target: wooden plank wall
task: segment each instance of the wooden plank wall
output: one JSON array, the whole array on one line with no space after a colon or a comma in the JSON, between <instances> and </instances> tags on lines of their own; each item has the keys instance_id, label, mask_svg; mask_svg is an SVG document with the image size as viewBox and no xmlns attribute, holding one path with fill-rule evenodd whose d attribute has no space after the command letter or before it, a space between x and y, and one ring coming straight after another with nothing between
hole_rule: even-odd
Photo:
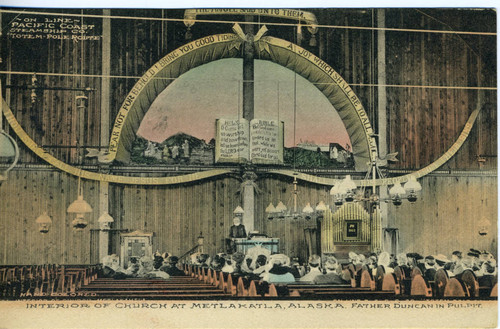
<instances>
[{"instance_id":1,"label":"wooden plank wall","mask_svg":"<svg viewBox=\"0 0 500 329\"><path fill-rule=\"evenodd\" d=\"M77 180L63 173L51 171L21 171L15 170L0 189L0 207L9 211L0 211L0 264L91 263L91 238L90 229L97 229L100 212L98 208L98 188L95 182L83 181L84 197L95 210L88 215L89 225L83 232L73 232L71 225L72 218L66 212L67 207L76 198ZM181 255L195 245L200 231L205 238L206 253L213 254L224 250L224 240L228 235L232 221L234 208L240 204L239 181L233 178L222 178L184 186L156 187L110 185L110 213L115 220L111 227L115 229L142 230L154 233L153 250ZM405 203L399 207L388 205L389 219L388 226L400 228L400 251L414 251L424 254L442 253L447 255L454 250L482 249L496 251L497 213L497 179L493 177L453 177L429 176L420 180L423 188L420 200L414 204ZM271 201L276 205L279 200L290 206L293 184L288 180L269 177L256 181L260 191L256 198L256 216L255 229L268 235L280 239L280 252L306 261L307 249L303 229L317 226L314 220L267 220L264 210ZM314 186L299 182L299 210L309 201L313 206L320 201L331 202L327 187ZM45 236L38 232L35 220L46 208L53 221L52 229ZM477 221L486 217L491 223L490 234L484 237L478 236ZM111 251L119 254L119 233L113 232Z\"/></svg>"},{"instance_id":2,"label":"wooden plank wall","mask_svg":"<svg viewBox=\"0 0 500 329\"><path fill-rule=\"evenodd\" d=\"M402 32L386 31L387 85L398 85L410 87L388 87L388 150L399 152L399 162L392 164L392 168L420 168L434 161L450 147L460 134L471 112L476 109L480 98L483 109L468 141L455 157L445 165L445 169L495 169L497 165L496 157L497 135L490 124L497 121L496 98L496 90L461 89L458 87L496 87L496 67L491 65L489 55L495 53L496 36L477 35L466 37L453 34ZM494 32L493 27L483 25L471 27L468 22L483 18L484 13L478 13L476 18L465 12L462 16L439 10L431 11L429 17L414 9L398 10L388 9L386 15L386 27L433 30L444 30ZM485 163L477 162L479 154L496 156L487 158ZM438 23L433 14L452 25ZM448 86L450 89L430 88L434 86Z\"/></svg>"},{"instance_id":3,"label":"wooden plank wall","mask_svg":"<svg viewBox=\"0 0 500 329\"><path fill-rule=\"evenodd\" d=\"M0 254L0 264L44 264L48 263L65 264L90 264L90 228L98 228L97 221L99 212L98 206L98 186L96 182L86 181L82 183L84 199L95 209L92 213L86 216L90 225L82 232L74 232L71 223L75 216L67 213L67 208L77 197L77 179L64 173L53 171L29 171L13 170L9 176L9 180L3 183L0 189L0 239L1 243ZM46 210L52 221L52 227L47 234L40 234L35 219Z\"/></svg>"},{"instance_id":4,"label":"wooden plank wall","mask_svg":"<svg viewBox=\"0 0 500 329\"><path fill-rule=\"evenodd\" d=\"M240 203L237 180L229 178L212 181L206 181L191 185L156 187L110 185L110 195L118 202L110 202L110 214L115 219L114 228L133 230L141 230L155 233L153 251L168 252L180 256L197 244L197 238L201 232L205 238L205 249L211 253L224 251L224 238L228 236L233 216L233 211ZM115 236L112 247L114 252L119 252L119 238Z\"/></svg>"},{"instance_id":5,"label":"wooden plank wall","mask_svg":"<svg viewBox=\"0 0 500 329\"><path fill-rule=\"evenodd\" d=\"M446 177L428 176L421 180L422 188L421 199L414 204L404 203L399 207L389 205L389 226L399 228L400 252L417 252L423 255L442 253L450 257L452 251L456 250L467 251L471 248L490 251L496 256L498 247L497 234L498 230L497 221L498 215L497 192L497 177ZM491 224L488 235L482 237L478 233L478 221L484 218L488 219Z\"/></svg>"},{"instance_id":6,"label":"wooden plank wall","mask_svg":"<svg viewBox=\"0 0 500 329\"><path fill-rule=\"evenodd\" d=\"M34 104L30 98L31 90L15 89L10 89L11 100L10 105L17 119L26 132L40 145L51 145L64 146L63 148L46 148L49 152L58 158L66 162L75 163L79 162L79 154L83 155L83 149L67 148L66 146L87 145L99 145L99 130L100 78L94 77L81 77L77 75L101 75L101 40L89 41L58 40L50 39L46 40L14 39L4 37L2 43L2 51L6 60L1 63L2 70L9 70L15 72L21 72L48 73L48 75L37 75L38 84L42 86L72 88L96 88L98 92L90 92L87 107L84 114L84 127L80 127L78 121L79 112L76 106L76 96L82 93L77 91L57 90L48 90L40 91ZM13 74L9 76L13 86L31 85L31 75L19 74ZM95 24L95 35L101 35L101 20L94 18L82 18L84 24ZM22 152L21 163L36 163L41 161L30 152ZM3 24L7 24L15 15L4 14ZM67 10L68 13L81 14L81 10ZM85 10L85 14L93 14L101 11L91 10ZM83 140L79 140L80 131L83 131ZM2 85L5 86L5 75L3 78Z\"/></svg>"}]
</instances>

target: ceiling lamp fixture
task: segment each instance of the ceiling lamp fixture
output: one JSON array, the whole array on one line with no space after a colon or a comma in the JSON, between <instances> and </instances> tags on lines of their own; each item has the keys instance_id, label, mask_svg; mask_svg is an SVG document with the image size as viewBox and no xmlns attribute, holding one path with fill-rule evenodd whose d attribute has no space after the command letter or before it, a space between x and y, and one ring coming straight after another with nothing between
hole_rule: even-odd
<instances>
[{"instance_id":1,"label":"ceiling lamp fixture","mask_svg":"<svg viewBox=\"0 0 500 329\"><path fill-rule=\"evenodd\" d=\"M352 202L369 201L378 203L380 201L391 202L396 206L400 206L405 198L411 203L417 202L418 197L417 193L423 189L420 184L413 175L409 175L409 180L402 186L399 182L390 187L389 192L390 198L386 199L381 198L376 192L375 187L370 198L363 197L365 191L361 191L360 195L356 196L356 191L357 187L355 183L348 174L344 179L340 181L331 188L330 193L334 198L334 203L336 206L340 206L345 202Z\"/></svg>"},{"instance_id":2,"label":"ceiling lamp fixture","mask_svg":"<svg viewBox=\"0 0 500 329\"><path fill-rule=\"evenodd\" d=\"M37 225L38 223L39 232L43 234L48 233L52 223L50 216L48 216L47 212L43 212L43 214L39 216L36 220Z\"/></svg>"},{"instance_id":3,"label":"ceiling lamp fixture","mask_svg":"<svg viewBox=\"0 0 500 329\"><path fill-rule=\"evenodd\" d=\"M100 225L100 229L103 230L108 230L111 228L111 224L112 222L113 224L114 220L107 212L105 212L99 217L98 222Z\"/></svg>"},{"instance_id":4,"label":"ceiling lamp fixture","mask_svg":"<svg viewBox=\"0 0 500 329\"><path fill-rule=\"evenodd\" d=\"M242 219L244 214L244 209L240 206L238 206L234 209L233 214L234 216L239 218Z\"/></svg>"},{"instance_id":5,"label":"ceiling lamp fixture","mask_svg":"<svg viewBox=\"0 0 500 329\"><path fill-rule=\"evenodd\" d=\"M321 200L315 208L312 207L310 202L306 203L305 207L300 211L298 209L298 183L296 177L294 177L293 186L292 196L291 196L293 205L290 209L281 201L275 206L271 202L265 210L268 220L272 220L276 218L281 219L289 218L294 219L299 219L303 218L307 220L312 219L315 215L319 219L323 218L323 213L327 208L324 202Z\"/></svg>"},{"instance_id":6,"label":"ceiling lamp fixture","mask_svg":"<svg viewBox=\"0 0 500 329\"><path fill-rule=\"evenodd\" d=\"M78 195L77 200L73 201L70 205L67 210L68 213L72 213L77 214L75 218L72 222L73 228L77 231L81 231L87 227L88 223L84 217L86 213L92 212L92 207L83 199L83 195L81 187L81 179L82 178L78 177Z\"/></svg>"}]
</instances>

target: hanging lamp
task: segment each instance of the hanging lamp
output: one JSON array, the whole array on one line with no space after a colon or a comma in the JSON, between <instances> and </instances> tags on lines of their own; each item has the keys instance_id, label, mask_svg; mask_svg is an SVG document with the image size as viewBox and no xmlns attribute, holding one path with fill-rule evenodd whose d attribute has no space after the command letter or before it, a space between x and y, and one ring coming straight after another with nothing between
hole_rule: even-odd
<instances>
[{"instance_id":1,"label":"hanging lamp","mask_svg":"<svg viewBox=\"0 0 500 329\"><path fill-rule=\"evenodd\" d=\"M73 201L70 205L67 210L68 213L74 213L76 216L72 223L73 228L77 231L80 231L87 227L88 223L84 217L86 213L92 212L92 207L83 199L83 195L81 187L81 179L82 178L78 177L78 195L77 200Z\"/></svg>"}]
</instances>

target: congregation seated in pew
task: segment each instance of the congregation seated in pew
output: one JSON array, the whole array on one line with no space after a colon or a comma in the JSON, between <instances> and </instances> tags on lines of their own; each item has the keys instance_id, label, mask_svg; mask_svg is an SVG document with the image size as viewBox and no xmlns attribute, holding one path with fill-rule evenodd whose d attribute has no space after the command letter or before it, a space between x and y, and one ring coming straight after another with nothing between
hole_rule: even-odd
<instances>
[{"instance_id":1,"label":"congregation seated in pew","mask_svg":"<svg viewBox=\"0 0 500 329\"><path fill-rule=\"evenodd\" d=\"M364 254L349 253L349 258L341 264L332 255L324 255L323 258L317 255L311 255L307 264L302 265L296 257L292 263L290 256L282 254L273 254L267 249L258 246L250 249L244 254L240 252L230 254L220 253L216 255L208 266L212 269L224 272L231 275L234 287L239 278L264 284L274 284L278 290L289 285L300 290L304 284L311 289L306 291L321 291L325 285L333 287L338 286L338 291L350 286L373 291L382 291L383 281L388 275L386 287L407 295L413 292L413 285L409 283L415 278L427 284L426 296L432 292L437 271L449 269L459 270L470 269L480 283L481 289L488 286L492 288L496 281L496 263L490 253L470 251L466 260L461 258L461 253L454 252L451 260L442 254L424 256L415 252L401 253L396 256L387 252ZM369 276L365 276L360 280L363 272L369 272ZM198 256L193 264L201 264ZM245 283L242 287L248 287L249 283ZM310 269L306 274L305 268ZM217 282L221 281L217 275ZM453 273L449 271L451 278ZM374 282L369 284L367 280Z\"/></svg>"},{"instance_id":2,"label":"congregation seated in pew","mask_svg":"<svg viewBox=\"0 0 500 329\"><path fill-rule=\"evenodd\" d=\"M168 256L164 261L163 265L160 268L160 270L165 272L166 273L170 276L183 276L185 275L184 271L183 271L178 268L178 264L179 258L176 256Z\"/></svg>"},{"instance_id":3,"label":"congregation seated in pew","mask_svg":"<svg viewBox=\"0 0 500 329\"><path fill-rule=\"evenodd\" d=\"M157 252L152 256L144 256L139 259L136 257L130 257L128 267L125 269L120 266L119 257L115 254L105 256L102 260L103 267L102 270L102 277L115 279L138 278L152 278L167 279L171 276L185 276L184 272L178 268L178 262L179 258L175 256L169 256L168 252L161 255Z\"/></svg>"},{"instance_id":4,"label":"congregation seated in pew","mask_svg":"<svg viewBox=\"0 0 500 329\"><path fill-rule=\"evenodd\" d=\"M421 256L414 252L398 254L396 258L386 252L365 257L350 251L348 263L340 263L332 254L321 256L311 255L308 264L311 269L308 274L303 274L302 278L315 277L310 281L300 281L298 273L302 271L303 267L297 258L292 261L287 255L270 253L257 248L253 252L228 254L217 254L212 260L208 254L199 254L193 258L198 269L194 278L187 277L188 280L203 280L205 284L210 284L222 290L217 293L236 296L238 285L238 296L314 296L318 298L328 295L334 297L348 296L352 293L370 297L369 293L387 293L391 296L403 295L408 296L445 298L449 297L482 298L495 298L497 294L497 265L494 256L490 252L471 249L466 252L453 252L450 260L443 254ZM161 279L168 281L171 276L185 274L177 267L179 259L167 253L160 255L157 251L155 255L129 259L129 265L126 269L121 268L118 255L109 255L103 258L102 266L97 267L96 274L100 270L100 277L112 278L117 280L130 278ZM64 291L73 292L81 288L84 282L89 282L86 269L62 266L54 274L55 284L51 289L50 284L46 287L43 280L27 283L23 268L11 272L19 276L16 282L5 284L4 295L16 296L35 287L44 291ZM222 269L222 261L228 268L226 273L216 272ZM374 264L377 264L376 275L371 275ZM253 295L247 294L253 286ZM247 295L240 294L245 288ZM166 284L157 282L152 284Z\"/></svg>"},{"instance_id":5,"label":"congregation seated in pew","mask_svg":"<svg viewBox=\"0 0 500 329\"><path fill-rule=\"evenodd\" d=\"M156 255L154 259L152 265L153 263L153 270L150 271L143 275L144 278L155 278L166 279L170 278L170 275L160 269L163 264L164 260L162 256L160 256Z\"/></svg>"},{"instance_id":6,"label":"congregation seated in pew","mask_svg":"<svg viewBox=\"0 0 500 329\"><path fill-rule=\"evenodd\" d=\"M266 267L266 271L262 275L262 280L269 283L291 283L295 282L295 278L291 272L290 263L290 258L283 254L274 254L269 257L268 265L267 263Z\"/></svg>"},{"instance_id":7,"label":"congregation seated in pew","mask_svg":"<svg viewBox=\"0 0 500 329\"><path fill-rule=\"evenodd\" d=\"M323 274L320 267L321 263L321 257L317 255L311 255L308 261L309 271L300 278L301 283L302 282L313 282L317 276L321 275Z\"/></svg>"},{"instance_id":8,"label":"congregation seated in pew","mask_svg":"<svg viewBox=\"0 0 500 329\"><path fill-rule=\"evenodd\" d=\"M313 280L313 284L345 284L349 282L342 277L338 272L338 270L340 267L335 257L329 256L326 261L324 265L324 269L325 269L327 273L316 276Z\"/></svg>"},{"instance_id":9,"label":"congregation seated in pew","mask_svg":"<svg viewBox=\"0 0 500 329\"><path fill-rule=\"evenodd\" d=\"M117 279L123 279L129 276L127 275L126 271L119 265L119 257L115 254L111 254L113 255L108 255L104 257L103 256L102 263L103 264L102 275L105 277Z\"/></svg>"}]
</instances>

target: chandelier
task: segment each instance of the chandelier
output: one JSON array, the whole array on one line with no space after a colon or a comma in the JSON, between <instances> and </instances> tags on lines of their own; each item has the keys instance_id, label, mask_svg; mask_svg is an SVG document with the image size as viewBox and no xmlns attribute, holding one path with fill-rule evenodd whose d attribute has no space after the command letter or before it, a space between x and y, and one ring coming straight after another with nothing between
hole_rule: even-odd
<instances>
[{"instance_id":1,"label":"chandelier","mask_svg":"<svg viewBox=\"0 0 500 329\"><path fill-rule=\"evenodd\" d=\"M345 202L368 201L375 203L379 203L380 201L391 202L396 206L400 206L405 199L412 203L416 202L418 198L417 192L422 190L420 183L416 180L415 176L409 176L409 180L403 186L398 182L388 189L390 198L382 198L378 195L374 184L372 193L369 198L364 197L364 188L361 194L356 194L357 188L356 182L352 180L350 175L347 175L344 179L340 181L331 188L330 193L334 199L334 205L339 206Z\"/></svg>"},{"instance_id":2,"label":"chandelier","mask_svg":"<svg viewBox=\"0 0 500 329\"><path fill-rule=\"evenodd\" d=\"M292 205L289 209L281 200L275 207L272 202L271 202L265 210L268 220L279 219L292 219L296 220L304 218L304 219L309 220L315 217L318 219L322 218L325 210L327 210L327 206L322 200L313 208L308 201L303 209L299 211L298 202L299 204L298 197L297 179L298 178L294 177L293 184L293 188L291 198Z\"/></svg>"},{"instance_id":3,"label":"chandelier","mask_svg":"<svg viewBox=\"0 0 500 329\"><path fill-rule=\"evenodd\" d=\"M321 200L313 209L310 202L306 203L305 207L299 210L297 179L298 178L294 177L291 199L291 206L287 207L281 200L275 207L271 201L265 210L268 220L279 219L290 219L297 220L302 218L308 220L315 218L319 220L323 219L324 211L338 207L347 202L369 202L373 205L377 205L382 201L387 203L391 202L396 206L400 206L403 202L403 200L407 200L411 203L415 203L418 199L418 192L422 190L421 184L417 181L415 176L410 175L408 181L403 185L398 182L388 189L389 198L381 198L377 191L375 183L372 187L373 189L369 197L365 197L365 186L359 191L357 185L350 175L346 175L346 177L339 181L330 189L330 193L333 197L333 204L331 207ZM368 173L367 177L371 176Z\"/></svg>"}]
</instances>

